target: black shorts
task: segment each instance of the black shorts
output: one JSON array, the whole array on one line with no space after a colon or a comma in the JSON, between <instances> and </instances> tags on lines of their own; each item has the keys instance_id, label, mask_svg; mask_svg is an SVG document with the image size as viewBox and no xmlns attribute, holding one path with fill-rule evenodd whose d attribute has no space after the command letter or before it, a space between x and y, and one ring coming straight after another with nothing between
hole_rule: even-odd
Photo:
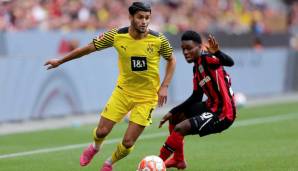
<instances>
[{"instance_id":1,"label":"black shorts","mask_svg":"<svg viewBox=\"0 0 298 171\"><path fill-rule=\"evenodd\" d=\"M233 122L227 118L219 119L217 115L211 112L205 107L204 103L198 103L194 105L186 112L185 113L191 124L191 129L190 134L198 134L202 137L210 134L219 133L231 126Z\"/></svg>"}]
</instances>

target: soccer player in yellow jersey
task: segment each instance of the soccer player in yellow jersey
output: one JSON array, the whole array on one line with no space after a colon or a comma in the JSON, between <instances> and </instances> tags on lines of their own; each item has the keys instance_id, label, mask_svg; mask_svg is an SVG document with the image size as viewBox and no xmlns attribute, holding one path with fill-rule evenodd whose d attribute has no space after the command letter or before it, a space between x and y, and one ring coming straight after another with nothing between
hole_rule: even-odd
<instances>
[{"instance_id":1,"label":"soccer player in yellow jersey","mask_svg":"<svg viewBox=\"0 0 298 171\"><path fill-rule=\"evenodd\" d=\"M117 147L110 157L103 164L101 171L111 171L114 163L128 155L133 149L136 141L146 126L150 125L151 121L151 114L157 104L161 106L166 103L168 87L173 75L176 63L173 53L173 49L164 35L158 32L148 29L148 25L151 17L151 6L142 2L133 2L129 9L129 18L131 23L129 27L114 29L108 31L93 40L93 42L83 47L74 50L61 59L51 59L44 64L50 69L54 68L68 61L81 57L90 53L114 46L118 53L119 74L117 84L101 115L98 125L93 132L94 143L84 150L80 158L80 162L81 166L86 166L92 159L95 154L99 152L102 144L105 138L110 132L115 124L122 120L125 115L130 112L130 119L129 124L122 141ZM159 70L160 55L167 61L166 71L164 78L160 85Z\"/></svg>"}]
</instances>

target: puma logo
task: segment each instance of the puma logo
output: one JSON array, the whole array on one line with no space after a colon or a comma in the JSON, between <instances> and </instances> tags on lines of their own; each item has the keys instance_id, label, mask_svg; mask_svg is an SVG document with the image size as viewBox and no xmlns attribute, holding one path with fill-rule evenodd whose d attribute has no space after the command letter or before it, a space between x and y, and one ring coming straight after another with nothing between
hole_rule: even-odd
<instances>
[{"instance_id":1,"label":"puma logo","mask_svg":"<svg viewBox=\"0 0 298 171\"><path fill-rule=\"evenodd\" d=\"M125 52L127 48L127 46L125 46L122 45L120 46Z\"/></svg>"}]
</instances>

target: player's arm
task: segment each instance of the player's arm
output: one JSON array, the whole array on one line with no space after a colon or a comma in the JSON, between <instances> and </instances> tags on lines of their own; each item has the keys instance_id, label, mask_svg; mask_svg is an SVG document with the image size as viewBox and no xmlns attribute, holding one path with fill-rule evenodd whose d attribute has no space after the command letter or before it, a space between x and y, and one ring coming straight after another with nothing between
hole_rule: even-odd
<instances>
[{"instance_id":1,"label":"player's arm","mask_svg":"<svg viewBox=\"0 0 298 171\"><path fill-rule=\"evenodd\" d=\"M203 95L203 91L200 89L196 90L194 90L191 96L186 100L182 103L170 110L161 120L159 126L159 128L174 115L178 113L184 112L187 109L192 105L195 103L200 102L202 101Z\"/></svg>"},{"instance_id":2,"label":"player's arm","mask_svg":"<svg viewBox=\"0 0 298 171\"><path fill-rule=\"evenodd\" d=\"M167 100L168 88L173 76L175 68L176 68L176 60L173 54L173 49L168 41L165 36L161 35L160 34L161 44L161 48L160 50L161 54L166 61L167 61L165 75L159 90L158 93L158 105L161 106L167 102Z\"/></svg>"},{"instance_id":3,"label":"player's arm","mask_svg":"<svg viewBox=\"0 0 298 171\"><path fill-rule=\"evenodd\" d=\"M234 61L233 60L230 56L219 50L218 51L214 53L214 57L215 56L219 59L221 64L224 66L228 66L230 67L234 65Z\"/></svg>"},{"instance_id":4,"label":"player's arm","mask_svg":"<svg viewBox=\"0 0 298 171\"><path fill-rule=\"evenodd\" d=\"M176 60L174 56L173 55L167 60L166 69L165 75L159 90L158 93L159 97L158 102L159 106L161 106L167 102L167 92L168 88L173 76L176 65Z\"/></svg>"},{"instance_id":5,"label":"player's arm","mask_svg":"<svg viewBox=\"0 0 298 171\"><path fill-rule=\"evenodd\" d=\"M93 43L91 43L83 47L74 49L74 50L69 53L62 58L60 59L52 59L48 60L44 65L49 67L46 69L50 69L55 68L62 64L71 60L76 59L91 53L95 51L96 51L96 49Z\"/></svg>"},{"instance_id":6,"label":"player's arm","mask_svg":"<svg viewBox=\"0 0 298 171\"><path fill-rule=\"evenodd\" d=\"M114 41L114 37L117 32L117 29L113 29L111 30L106 32L102 34L96 38L94 38L92 42L85 46L81 48L78 48L72 51L60 59L54 59L48 60L44 65L49 67L46 69L50 69L55 68L64 63L71 60L76 59L91 53L97 50L97 51L113 46Z\"/></svg>"},{"instance_id":7,"label":"player's arm","mask_svg":"<svg viewBox=\"0 0 298 171\"><path fill-rule=\"evenodd\" d=\"M216 64L216 63L220 64L224 66L229 66L229 67L234 65L234 61L233 60L230 56L226 54L221 51L220 50L219 45L214 36L209 35L208 41L209 45L207 48L209 52L213 55L218 58L219 61L210 59L208 60L210 64Z\"/></svg>"},{"instance_id":8,"label":"player's arm","mask_svg":"<svg viewBox=\"0 0 298 171\"><path fill-rule=\"evenodd\" d=\"M187 109L193 104L199 102L201 102L203 97L203 92L200 90L194 90L191 96L186 100L182 103L172 109L171 109L169 113L173 114L174 115L178 113L184 112Z\"/></svg>"}]
</instances>

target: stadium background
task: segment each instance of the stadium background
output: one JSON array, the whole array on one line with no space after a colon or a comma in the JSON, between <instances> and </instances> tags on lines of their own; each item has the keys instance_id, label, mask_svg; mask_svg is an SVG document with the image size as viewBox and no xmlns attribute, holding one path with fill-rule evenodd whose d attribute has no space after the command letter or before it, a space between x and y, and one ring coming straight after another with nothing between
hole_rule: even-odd
<instances>
[{"instance_id":1,"label":"stadium background","mask_svg":"<svg viewBox=\"0 0 298 171\"><path fill-rule=\"evenodd\" d=\"M42 64L49 58L58 57L74 48L88 43L96 36L105 30L116 26L120 27L128 24L127 7L131 1L95 1L89 0L81 1L73 0L69 1L63 0L30 0L26 1L13 0L9 1L1 1L0 26L0 55L0 82L0 122L27 120L39 118L75 114L84 114L101 110L114 87L117 77L117 56L114 49L109 49L66 64L58 69L51 71L46 71ZM230 1L226 0L196 1L169 1L152 1L153 7L153 16L150 28L163 32L173 44L178 62L176 73L169 91L169 104L177 104L187 97L192 90L191 81L191 66L186 63L179 48L179 34L186 29L194 29L204 34L211 33L215 35L219 41L222 48L233 57L236 63L235 67L226 69L231 73L234 91L244 93L248 98L278 95L298 90L297 63L296 50L298 50L296 35L298 24L298 3L288 5L282 1L273 0L269 1L243 0ZM171 13L172 9L178 12Z\"/></svg>"},{"instance_id":2,"label":"stadium background","mask_svg":"<svg viewBox=\"0 0 298 171\"><path fill-rule=\"evenodd\" d=\"M110 28L126 26L130 23L128 21L127 6L133 1L126 0L0 0L0 130L3 139L7 133L23 131L34 122L42 123L37 129L46 128L47 124L58 127L70 125L60 123L60 119L66 123L70 116L77 119L71 121L71 126L80 126L84 123L96 123L96 114L100 112L114 88L117 77L117 55L114 49L108 49L68 63L52 71L46 71L43 65L46 60L55 57L59 57L75 48L90 42L92 38ZM282 101L286 99L297 102L298 76L298 2L289 0L151 0L153 11L150 28L164 33L173 45L175 55L177 59L177 68L169 90L169 103L164 109L158 109L156 113L163 114L172 106L179 103L189 96L192 90L192 67L185 62L179 47L179 40L181 32L188 29L193 29L200 32L205 36L209 33L214 34L223 50L232 56L235 61L235 66L227 69L231 76L234 92L244 94L248 100L248 104L253 103L262 105L264 101ZM4 146L0 146L0 155L4 155ZM161 73L165 70L161 62ZM48 122L51 118L55 118L55 122Z\"/></svg>"}]
</instances>

